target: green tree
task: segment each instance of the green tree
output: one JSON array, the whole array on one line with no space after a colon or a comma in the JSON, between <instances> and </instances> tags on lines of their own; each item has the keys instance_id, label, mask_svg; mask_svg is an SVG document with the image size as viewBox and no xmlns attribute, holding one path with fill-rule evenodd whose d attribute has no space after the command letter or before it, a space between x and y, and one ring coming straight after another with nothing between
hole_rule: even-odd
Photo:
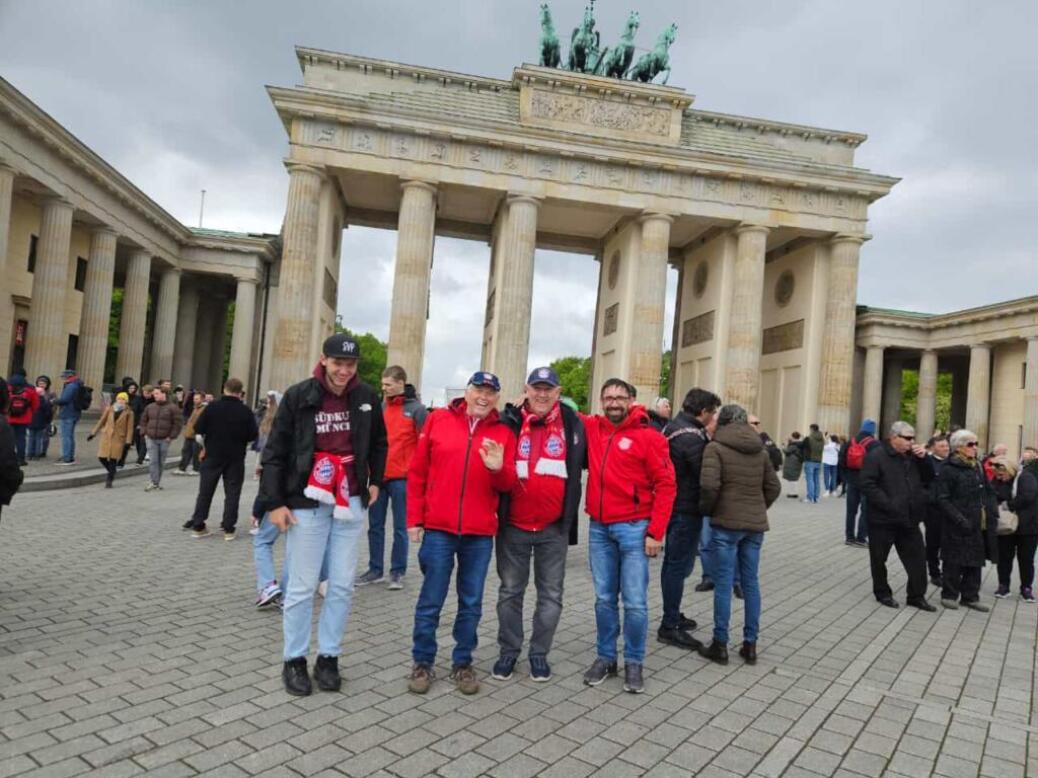
<instances>
[{"instance_id":1,"label":"green tree","mask_svg":"<svg viewBox=\"0 0 1038 778\"><path fill-rule=\"evenodd\" d=\"M104 383L111 384L121 382L123 376L115 376L122 308L124 290L120 288L114 288L112 294L112 302L106 351L105 368L103 374ZM133 377L139 380L138 376Z\"/></svg>"},{"instance_id":2,"label":"green tree","mask_svg":"<svg viewBox=\"0 0 1038 778\"><path fill-rule=\"evenodd\" d=\"M662 353L659 397L670 397L672 369L673 350ZM647 405L652 402L656 398L646 398L644 402Z\"/></svg>"},{"instance_id":3,"label":"green tree","mask_svg":"<svg viewBox=\"0 0 1038 778\"><path fill-rule=\"evenodd\" d=\"M358 372L362 381L377 390L381 385L381 375L387 364L387 344L379 339L372 333L357 333L344 326L341 320L341 316L337 316L335 328L336 332L342 333L354 338L358 343L362 357L359 363Z\"/></svg>"},{"instance_id":4,"label":"green tree","mask_svg":"<svg viewBox=\"0 0 1038 778\"><path fill-rule=\"evenodd\" d=\"M902 372L901 393L901 402L899 410L899 418L914 425L917 421L919 377L917 370L906 370ZM939 373L937 382L935 424L936 429L944 431L949 430L951 419L952 373Z\"/></svg>"},{"instance_id":5,"label":"green tree","mask_svg":"<svg viewBox=\"0 0 1038 778\"><path fill-rule=\"evenodd\" d=\"M591 357L566 356L555 360L550 363L550 367L558 373L561 383L563 395L572 398L582 412L587 412L589 408L588 404L591 378Z\"/></svg>"}]
</instances>

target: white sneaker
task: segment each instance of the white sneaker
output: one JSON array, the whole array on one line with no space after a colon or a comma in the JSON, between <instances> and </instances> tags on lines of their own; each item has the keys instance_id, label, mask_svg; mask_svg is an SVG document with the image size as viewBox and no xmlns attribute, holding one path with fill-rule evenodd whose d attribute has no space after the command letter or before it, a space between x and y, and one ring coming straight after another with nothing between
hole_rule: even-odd
<instances>
[{"instance_id":1,"label":"white sneaker","mask_svg":"<svg viewBox=\"0 0 1038 778\"><path fill-rule=\"evenodd\" d=\"M270 581L259 594L256 604L256 608L262 608L271 604L278 598L282 596L282 591L276 581Z\"/></svg>"}]
</instances>

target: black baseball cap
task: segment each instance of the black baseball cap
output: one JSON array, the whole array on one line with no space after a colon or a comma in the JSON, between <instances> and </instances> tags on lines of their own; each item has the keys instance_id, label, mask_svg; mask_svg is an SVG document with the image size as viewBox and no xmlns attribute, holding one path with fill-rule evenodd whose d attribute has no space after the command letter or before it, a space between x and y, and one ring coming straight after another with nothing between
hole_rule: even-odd
<instances>
[{"instance_id":1,"label":"black baseball cap","mask_svg":"<svg viewBox=\"0 0 1038 778\"><path fill-rule=\"evenodd\" d=\"M497 376L492 373L484 371L476 371L469 380L468 384L474 386L484 386L489 387L500 393L501 387L500 382Z\"/></svg>"},{"instance_id":2,"label":"black baseball cap","mask_svg":"<svg viewBox=\"0 0 1038 778\"><path fill-rule=\"evenodd\" d=\"M325 357L333 358L354 359L360 360L361 356L360 349L357 340L348 335L341 333L336 333L327 338L324 342L322 348L322 352Z\"/></svg>"},{"instance_id":3,"label":"black baseball cap","mask_svg":"<svg viewBox=\"0 0 1038 778\"><path fill-rule=\"evenodd\" d=\"M546 384L552 387L558 387L562 384L556 371L549 367L540 367L534 369L529 375L525 384L532 386L538 384Z\"/></svg>"}]
</instances>

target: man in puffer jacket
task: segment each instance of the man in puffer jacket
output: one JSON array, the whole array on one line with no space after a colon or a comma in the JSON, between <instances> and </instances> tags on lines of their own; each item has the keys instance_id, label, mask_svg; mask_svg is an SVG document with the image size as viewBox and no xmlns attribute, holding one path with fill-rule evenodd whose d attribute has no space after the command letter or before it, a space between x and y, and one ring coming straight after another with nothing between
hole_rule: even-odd
<instances>
[{"instance_id":1,"label":"man in puffer jacket","mask_svg":"<svg viewBox=\"0 0 1038 778\"><path fill-rule=\"evenodd\" d=\"M146 407L138 425L141 435L147 440L147 448L150 459L149 466L150 481L145 488L145 492L163 488L160 485L167 453L172 441L179 436L183 421L182 416L178 408L168 400L166 393L160 388L155 388L153 394L154 402Z\"/></svg>"},{"instance_id":2,"label":"man in puffer jacket","mask_svg":"<svg viewBox=\"0 0 1038 778\"><path fill-rule=\"evenodd\" d=\"M426 694L435 678L433 667L437 650L436 631L456 564L458 607L453 630L455 640L450 677L463 694L476 694L480 685L471 661L482 611L483 590L498 527L498 506L500 493L510 491L516 483L516 438L500 420L496 408L500 393L500 380L490 372L478 371L469 379L464 398L455 399L448 408L429 414L422 429L407 476L407 522L409 541L421 544L417 557L424 577L415 612L413 636L413 667L409 682L410 692Z\"/></svg>"}]
</instances>

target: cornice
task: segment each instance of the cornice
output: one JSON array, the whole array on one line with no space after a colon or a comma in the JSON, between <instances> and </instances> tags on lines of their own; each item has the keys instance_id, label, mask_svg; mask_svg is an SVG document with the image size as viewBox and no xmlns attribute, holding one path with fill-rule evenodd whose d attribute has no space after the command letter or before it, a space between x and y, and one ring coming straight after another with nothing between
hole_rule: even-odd
<instances>
[{"instance_id":1,"label":"cornice","mask_svg":"<svg viewBox=\"0 0 1038 778\"><path fill-rule=\"evenodd\" d=\"M796 136L805 140L820 139L828 143L837 142L856 148L866 141L868 136L864 134L769 120L759 118L713 112L691 108L685 111L685 116L696 122L708 123L718 126L730 126L736 129L755 129L761 134L772 132L784 136Z\"/></svg>"},{"instance_id":2,"label":"cornice","mask_svg":"<svg viewBox=\"0 0 1038 778\"><path fill-rule=\"evenodd\" d=\"M1038 295L979 307L941 314L922 314L881 309L870 309L866 307L856 315L857 327L881 326L928 331L935 331L947 328L1021 315L1034 314L1038 317Z\"/></svg>"}]
</instances>

